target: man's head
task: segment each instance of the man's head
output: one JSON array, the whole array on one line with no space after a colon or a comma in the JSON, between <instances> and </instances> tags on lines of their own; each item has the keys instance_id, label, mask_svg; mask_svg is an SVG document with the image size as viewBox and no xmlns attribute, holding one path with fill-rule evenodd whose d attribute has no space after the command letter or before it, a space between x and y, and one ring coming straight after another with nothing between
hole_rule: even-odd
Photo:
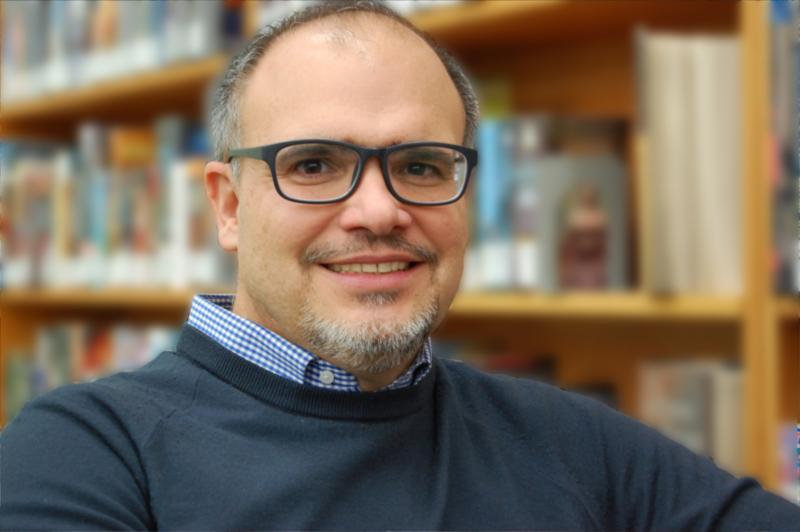
<instances>
[{"instance_id":1,"label":"man's head","mask_svg":"<svg viewBox=\"0 0 800 532\"><path fill-rule=\"evenodd\" d=\"M401 202L388 191L378 158L366 159L357 189L344 201L320 205L291 202L279 195L268 164L254 158L235 158L225 165L230 149L259 146L300 139L331 139L376 149L420 140L451 144L471 143L477 117L477 103L465 75L403 20L381 6L370 3L336 3L310 9L258 35L230 66L217 94L211 124L218 161L207 164L206 185L216 212L221 246L238 254L239 268L235 310L327 360L353 372L363 383L396 375L411 361L429 332L442 320L459 284L467 237L466 205L463 200L448 205L420 206ZM316 159L304 161L303 171L319 172L328 162Z\"/></svg>"}]
</instances>

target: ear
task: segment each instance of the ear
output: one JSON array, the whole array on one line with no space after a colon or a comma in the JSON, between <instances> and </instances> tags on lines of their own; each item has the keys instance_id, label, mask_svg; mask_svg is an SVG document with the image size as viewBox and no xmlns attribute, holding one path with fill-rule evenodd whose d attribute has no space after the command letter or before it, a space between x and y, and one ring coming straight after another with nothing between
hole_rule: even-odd
<instances>
[{"instance_id":1,"label":"ear","mask_svg":"<svg viewBox=\"0 0 800 532\"><path fill-rule=\"evenodd\" d=\"M220 245L225 251L234 252L238 251L238 231L239 227L238 214L239 201L238 196L238 185L233 176L231 166L218 161L211 161L205 165L205 184L207 195L214 209L218 231L218 238Z\"/></svg>"}]
</instances>

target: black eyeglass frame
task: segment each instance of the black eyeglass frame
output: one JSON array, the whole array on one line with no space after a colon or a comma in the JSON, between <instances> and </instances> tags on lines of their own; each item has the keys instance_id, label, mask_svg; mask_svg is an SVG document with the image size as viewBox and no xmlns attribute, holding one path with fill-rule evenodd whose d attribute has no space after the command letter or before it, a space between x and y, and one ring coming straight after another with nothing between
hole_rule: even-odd
<instances>
[{"instance_id":1,"label":"black eyeglass frame","mask_svg":"<svg viewBox=\"0 0 800 532\"><path fill-rule=\"evenodd\" d=\"M345 142L326 139L299 139L261 146L248 148L231 149L225 161L227 164L235 157L246 157L264 161L269 166L275 188L279 195L289 201L306 204L331 204L346 200L354 193L362 179L364 163L376 155L379 159L384 181L392 196L402 203L419 206L436 206L452 204L460 199L466 191L472 172L478 163L478 150L459 145L445 143L425 141L399 144L381 148L368 148ZM304 200L287 196L279 185L275 170L275 161L277 153L282 149L289 146L310 143L332 145L349 148L358 154L359 158L350 186L343 194L335 198L326 200ZM447 200L436 202L420 202L404 198L393 187L389 175L387 159L390 153L404 149L424 146L446 148L459 152L464 156L467 164L466 174L461 189L457 195Z\"/></svg>"}]
</instances>

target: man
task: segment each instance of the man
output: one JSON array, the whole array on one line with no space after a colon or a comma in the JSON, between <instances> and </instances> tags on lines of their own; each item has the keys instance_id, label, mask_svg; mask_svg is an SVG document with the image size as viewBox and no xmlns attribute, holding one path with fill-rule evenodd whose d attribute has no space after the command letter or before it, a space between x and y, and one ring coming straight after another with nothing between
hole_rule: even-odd
<instances>
[{"instance_id":1,"label":"man","mask_svg":"<svg viewBox=\"0 0 800 532\"><path fill-rule=\"evenodd\" d=\"M2 435L2 528L318 529L573 529L798 528L800 510L747 480L735 478L647 428L592 401L534 382L481 374L465 365L432 358L427 336L442 319L457 290L467 238L467 211L461 198L478 157L469 147L478 114L473 93L460 69L400 19L378 5L363 3L315 7L260 35L232 63L220 87L211 122L218 159L206 167L207 190L215 210L221 246L239 256L236 297L196 297L177 347L138 371L56 391L30 404Z\"/></svg>"}]
</instances>

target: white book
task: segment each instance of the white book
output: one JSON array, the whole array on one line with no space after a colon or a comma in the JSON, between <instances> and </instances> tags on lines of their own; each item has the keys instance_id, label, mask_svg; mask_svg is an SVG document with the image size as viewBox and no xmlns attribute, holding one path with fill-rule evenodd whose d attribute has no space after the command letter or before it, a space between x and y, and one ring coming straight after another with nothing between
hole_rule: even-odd
<instances>
[{"instance_id":1,"label":"white book","mask_svg":"<svg viewBox=\"0 0 800 532\"><path fill-rule=\"evenodd\" d=\"M504 238L488 238L480 243L480 259L481 285L483 289L507 289L512 287L513 281L514 248L513 243L510 239Z\"/></svg>"},{"instance_id":2,"label":"white book","mask_svg":"<svg viewBox=\"0 0 800 532\"><path fill-rule=\"evenodd\" d=\"M744 463L743 438L744 434L743 389L742 372L740 368L720 364L711 371L712 380L711 407L711 428L712 444L711 455L715 462L725 470L738 475L744 474Z\"/></svg>"},{"instance_id":3,"label":"white book","mask_svg":"<svg viewBox=\"0 0 800 532\"><path fill-rule=\"evenodd\" d=\"M178 160L173 163L169 172L169 205L168 210L170 218L169 258L170 262L168 285L174 289L186 288L189 282L189 258L188 254L189 246L189 227L188 223L189 203L189 189L187 168L184 161Z\"/></svg>"},{"instance_id":4,"label":"white book","mask_svg":"<svg viewBox=\"0 0 800 532\"><path fill-rule=\"evenodd\" d=\"M739 41L733 38L718 38L715 45L715 56L718 112L715 121L718 127L715 136L719 141L717 154L719 162L715 188L718 195L719 233L714 261L714 277L713 292L723 294L741 294L743 290L744 264L743 239L744 229L743 196L744 179L742 154L743 150L741 75L741 55Z\"/></svg>"}]
</instances>

